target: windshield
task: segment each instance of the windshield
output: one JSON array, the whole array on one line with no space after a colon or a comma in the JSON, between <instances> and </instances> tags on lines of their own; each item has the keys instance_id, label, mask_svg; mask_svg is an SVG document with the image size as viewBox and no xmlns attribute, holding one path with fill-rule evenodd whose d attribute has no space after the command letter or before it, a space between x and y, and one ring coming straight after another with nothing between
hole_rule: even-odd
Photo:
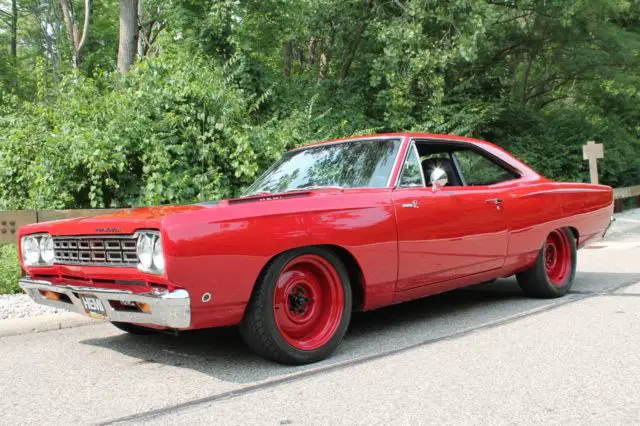
<instances>
[{"instance_id":1,"label":"windshield","mask_svg":"<svg viewBox=\"0 0 640 426\"><path fill-rule=\"evenodd\" d=\"M278 193L311 187L342 187L347 188L386 187L400 146L400 139L395 139L379 140L362 140L317 146L289 152L245 191L245 195L261 193Z\"/></svg>"}]
</instances>

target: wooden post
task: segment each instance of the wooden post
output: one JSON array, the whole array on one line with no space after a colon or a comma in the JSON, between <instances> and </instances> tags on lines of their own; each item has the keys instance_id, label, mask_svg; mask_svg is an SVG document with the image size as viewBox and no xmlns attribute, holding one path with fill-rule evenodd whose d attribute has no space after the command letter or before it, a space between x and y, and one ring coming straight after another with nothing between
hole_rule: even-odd
<instances>
[{"instance_id":1,"label":"wooden post","mask_svg":"<svg viewBox=\"0 0 640 426\"><path fill-rule=\"evenodd\" d=\"M597 159L604 158L604 153L603 144L597 144L593 141L589 141L586 145L583 145L583 159L589 161L590 177L592 184L598 184L599 182L597 164Z\"/></svg>"}]
</instances>

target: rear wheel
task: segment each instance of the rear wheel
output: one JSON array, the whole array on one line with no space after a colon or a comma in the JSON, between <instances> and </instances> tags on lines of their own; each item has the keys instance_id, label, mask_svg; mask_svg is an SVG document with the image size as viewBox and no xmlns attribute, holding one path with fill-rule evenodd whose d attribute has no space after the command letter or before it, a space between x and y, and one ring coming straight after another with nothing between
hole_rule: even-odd
<instances>
[{"instance_id":1,"label":"rear wheel","mask_svg":"<svg viewBox=\"0 0 640 426\"><path fill-rule=\"evenodd\" d=\"M530 296L544 298L552 298L564 296L571 289L576 269L576 242L570 230L565 228L552 231L547 237L534 266L528 270L522 272L517 275L518 282L523 291Z\"/></svg>"},{"instance_id":2,"label":"rear wheel","mask_svg":"<svg viewBox=\"0 0 640 426\"><path fill-rule=\"evenodd\" d=\"M290 364L304 364L318 361L328 356L341 342L346 332L350 319L352 307L352 297L348 274L340 259L330 250L316 247L291 250L279 256L267 267L258 282L239 328L242 336L248 346L261 355L278 362Z\"/></svg>"},{"instance_id":3,"label":"rear wheel","mask_svg":"<svg viewBox=\"0 0 640 426\"><path fill-rule=\"evenodd\" d=\"M119 322L111 322L117 328L128 333L136 335L145 335L150 334L154 331L149 328L136 325L131 323Z\"/></svg>"}]
</instances>

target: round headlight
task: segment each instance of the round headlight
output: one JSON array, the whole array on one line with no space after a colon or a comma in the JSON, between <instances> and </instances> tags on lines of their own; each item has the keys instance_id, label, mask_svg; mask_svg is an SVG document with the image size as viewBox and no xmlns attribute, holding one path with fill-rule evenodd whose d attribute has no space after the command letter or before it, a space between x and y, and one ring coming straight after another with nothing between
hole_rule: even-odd
<instances>
[{"instance_id":1,"label":"round headlight","mask_svg":"<svg viewBox=\"0 0 640 426\"><path fill-rule=\"evenodd\" d=\"M151 237L147 234L143 234L139 236L137 244L137 251L138 257L140 264L144 269L148 270L152 268L153 262L153 242Z\"/></svg>"},{"instance_id":2,"label":"round headlight","mask_svg":"<svg viewBox=\"0 0 640 426\"><path fill-rule=\"evenodd\" d=\"M37 265L40 260L40 246L37 238L32 236L24 238L22 242L22 250L23 260L26 265Z\"/></svg>"},{"instance_id":3,"label":"round headlight","mask_svg":"<svg viewBox=\"0 0 640 426\"><path fill-rule=\"evenodd\" d=\"M53 240L50 235L45 235L47 236L42 237L40 241L40 255L42 262L48 265L52 265L55 257Z\"/></svg>"},{"instance_id":4,"label":"round headlight","mask_svg":"<svg viewBox=\"0 0 640 426\"><path fill-rule=\"evenodd\" d=\"M162 241L160 236L158 236L155 241L153 252L153 262L155 269L161 272L164 271L165 262L164 258L162 245Z\"/></svg>"}]
</instances>

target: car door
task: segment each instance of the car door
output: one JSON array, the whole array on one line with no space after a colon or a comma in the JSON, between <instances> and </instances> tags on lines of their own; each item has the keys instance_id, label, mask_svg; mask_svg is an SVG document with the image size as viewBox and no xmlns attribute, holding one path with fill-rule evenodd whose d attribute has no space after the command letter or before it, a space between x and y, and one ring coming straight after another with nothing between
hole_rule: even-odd
<instances>
[{"instance_id":1,"label":"car door","mask_svg":"<svg viewBox=\"0 0 640 426\"><path fill-rule=\"evenodd\" d=\"M398 185L392 195L398 230L398 291L441 282L500 268L504 265L508 241L508 222L505 217L502 204L506 189L489 185L461 186L445 186L435 191L424 183L424 175L415 144L413 141L403 167Z\"/></svg>"}]
</instances>

